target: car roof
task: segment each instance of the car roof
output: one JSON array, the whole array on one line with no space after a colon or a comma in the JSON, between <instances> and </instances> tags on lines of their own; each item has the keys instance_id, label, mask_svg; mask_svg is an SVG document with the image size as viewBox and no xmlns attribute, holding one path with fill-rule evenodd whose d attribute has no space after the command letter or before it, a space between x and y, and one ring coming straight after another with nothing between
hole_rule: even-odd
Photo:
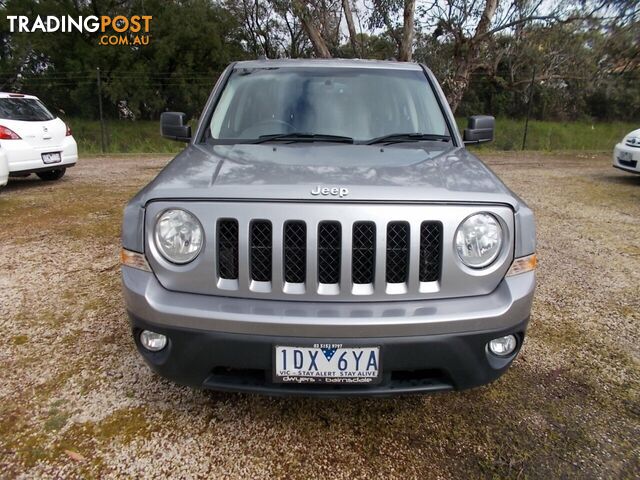
<instances>
[{"instance_id":1,"label":"car roof","mask_svg":"<svg viewBox=\"0 0 640 480\"><path fill-rule=\"evenodd\" d=\"M421 70L421 66L417 63L392 61L353 59L260 59L256 60L240 61L235 64L235 68L253 68L286 67L299 67L303 68L307 67L338 68L371 68L382 69L405 70Z\"/></svg>"},{"instance_id":2,"label":"car roof","mask_svg":"<svg viewBox=\"0 0 640 480\"><path fill-rule=\"evenodd\" d=\"M20 98L37 99L38 97L31 95L19 93L7 92L0 92L0 98Z\"/></svg>"}]
</instances>

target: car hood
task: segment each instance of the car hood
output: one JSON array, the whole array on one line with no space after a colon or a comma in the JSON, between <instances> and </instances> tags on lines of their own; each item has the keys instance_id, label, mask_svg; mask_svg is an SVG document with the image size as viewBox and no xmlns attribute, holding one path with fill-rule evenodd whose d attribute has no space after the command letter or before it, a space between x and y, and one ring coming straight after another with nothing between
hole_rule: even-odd
<instances>
[{"instance_id":1,"label":"car hood","mask_svg":"<svg viewBox=\"0 0 640 480\"><path fill-rule=\"evenodd\" d=\"M508 204L517 209L519 200L483 163L465 149L441 142L422 142L385 146L312 143L277 143L222 145L191 145L167 165L162 171L137 197L139 204L161 199L213 199L352 202L357 201L412 202L491 203ZM311 194L318 186L346 188L349 194L341 196Z\"/></svg>"}]
</instances>

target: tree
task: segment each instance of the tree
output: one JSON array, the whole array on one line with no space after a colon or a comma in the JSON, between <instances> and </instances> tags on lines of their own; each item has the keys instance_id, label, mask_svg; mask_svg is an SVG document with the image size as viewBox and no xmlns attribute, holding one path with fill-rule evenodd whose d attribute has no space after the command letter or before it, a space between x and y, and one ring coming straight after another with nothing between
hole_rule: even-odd
<instances>
[{"instance_id":1,"label":"tree","mask_svg":"<svg viewBox=\"0 0 640 480\"><path fill-rule=\"evenodd\" d=\"M369 26L373 29L386 28L386 32L395 42L397 47L398 57L400 61L412 61L414 33L415 27L414 23L416 7L416 0L373 0L373 7L369 19ZM397 19L401 10L403 11L401 24Z\"/></svg>"},{"instance_id":2,"label":"tree","mask_svg":"<svg viewBox=\"0 0 640 480\"><path fill-rule=\"evenodd\" d=\"M293 0L293 6L294 12L298 17L302 23L303 27L309 38L313 46L316 56L323 58L332 58L329 48L320 28L316 24L315 20L323 18L320 15L320 9L316 7L313 13L310 11L307 4L311 4L313 2L304 2L301 0Z\"/></svg>"},{"instance_id":3,"label":"tree","mask_svg":"<svg viewBox=\"0 0 640 480\"><path fill-rule=\"evenodd\" d=\"M604 10L608 4L605 0L592 2L587 9L577 0L577 7L571 3L561 2L548 5L541 0L526 1L518 0L505 1L495 0L449 0L443 1L434 0L420 8L419 15L425 28L439 41L451 43L453 47L451 67L445 76L443 87L453 110L457 109L469 84L472 73L481 69L489 69L492 65L487 62L487 58L495 58L495 52L491 51L495 44L496 37L504 33L516 38L524 26L532 24L547 26L558 24L578 23L595 19L598 13ZM626 3L630 0L619 0Z\"/></svg>"},{"instance_id":4,"label":"tree","mask_svg":"<svg viewBox=\"0 0 640 480\"><path fill-rule=\"evenodd\" d=\"M405 0L404 5L403 26L402 39L399 50L399 61L410 61L412 58L414 34L414 20L416 4L415 0Z\"/></svg>"},{"instance_id":5,"label":"tree","mask_svg":"<svg viewBox=\"0 0 640 480\"><path fill-rule=\"evenodd\" d=\"M350 4L350 0L342 0L342 5L349 33L349 37L350 41L353 51L354 56L359 56L358 49L357 35L353 18L353 16Z\"/></svg>"},{"instance_id":6,"label":"tree","mask_svg":"<svg viewBox=\"0 0 640 480\"><path fill-rule=\"evenodd\" d=\"M190 114L198 114L220 73L230 61L246 57L237 23L229 11L207 0L184 0L180 2L169 2L162 0L99 0L71 2L64 0L41 2L34 0L6 0L0 19L6 19L6 15L26 15L30 17L50 15L62 16L111 15L153 12L149 46L99 46L100 32L43 33L39 32L10 34L8 48L10 58L3 58L0 79L4 89L32 93L41 97L52 109L64 111L68 115L96 118L98 103L96 93L96 68L100 67L103 83L103 98L106 115L115 117L126 111L127 116L135 118L156 118L165 109L179 109Z\"/></svg>"}]
</instances>

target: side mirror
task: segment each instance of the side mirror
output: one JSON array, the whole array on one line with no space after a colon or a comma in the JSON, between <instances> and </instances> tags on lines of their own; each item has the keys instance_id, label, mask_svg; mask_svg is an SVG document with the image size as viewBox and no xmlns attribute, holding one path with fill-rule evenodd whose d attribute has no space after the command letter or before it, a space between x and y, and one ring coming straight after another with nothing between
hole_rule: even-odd
<instances>
[{"instance_id":1,"label":"side mirror","mask_svg":"<svg viewBox=\"0 0 640 480\"><path fill-rule=\"evenodd\" d=\"M464 130L463 139L465 144L475 144L493 141L494 135L495 120L493 116L481 115L476 115L468 118L468 127Z\"/></svg>"},{"instance_id":2,"label":"side mirror","mask_svg":"<svg viewBox=\"0 0 640 480\"><path fill-rule=\"evenodd\" d=\"M191 127L187 123L187 117L185 113L179 112L163 112L160 119L161 129L161 134L164 138L184 142L189 142L191 139Z\"/></svg>"}]
</instances>

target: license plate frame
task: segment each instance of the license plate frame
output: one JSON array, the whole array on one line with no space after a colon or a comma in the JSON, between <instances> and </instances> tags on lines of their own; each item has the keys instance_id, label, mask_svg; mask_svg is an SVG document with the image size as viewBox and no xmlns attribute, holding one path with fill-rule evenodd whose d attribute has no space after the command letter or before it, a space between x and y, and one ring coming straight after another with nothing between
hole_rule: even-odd
<instances>
[{"instance_id":1,"label":"license plate frame","mask_svg":"<svg viewBox=\"0 0 640 480\"><path fill-rule=\"evenodd\" d=\"M61 152L45 152L47 153L42 153L41 156L43 163L49 165L49 164L53 164L60 163L62 159L61 158Z\"/></svg>"},{"instance_id":2,"label":"license plate frame","mask_svg":"<svg viewBox=\"0 0 640 480\"><path fill-rule=\"evenodd\" d=\"M378 345L363 345L330 343L313 343L307 344L302 343L290 344L277 344L272 347L272 382L280 384L333 385L333 386L346 385L352 386L359 385L376 385L382 381L382 348ZM290 368L293 361L293 350L302 350L304 366L311 366L311 357L315 352L315 363L318 370L304 370L300 368ZM282 350L291 353L286 357L290 365L283 365ZM373 353L377 368L367 369ZM337 368L341 358L346 367L343 371ZM362 353L360 359L356 360L358 353ZM361 361L361 365L355 365Z\"/></svg>"}]
</instances>

